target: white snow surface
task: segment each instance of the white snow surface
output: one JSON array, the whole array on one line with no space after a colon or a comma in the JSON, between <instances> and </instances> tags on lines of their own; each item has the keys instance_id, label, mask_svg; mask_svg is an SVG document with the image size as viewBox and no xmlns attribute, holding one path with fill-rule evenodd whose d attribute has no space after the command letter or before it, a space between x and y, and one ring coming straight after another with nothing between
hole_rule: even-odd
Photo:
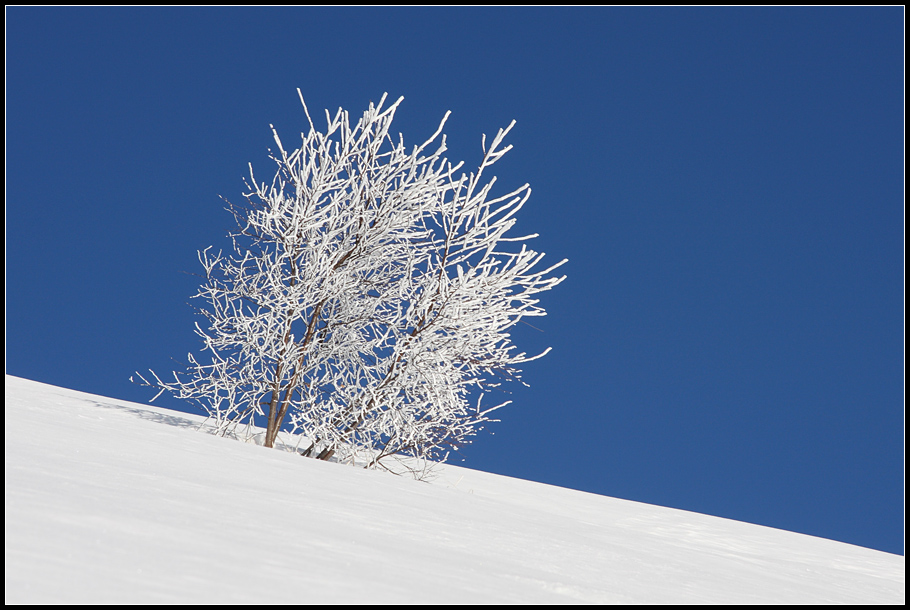
<instances>
[{"instance_id":1,"label":"white snow surface","mask_svg":"<svg viewBox=\"0 0 910 610\"><path fill-rule=\"evenodd\" d=\"M904 557L829 540L721 518L618 499L446 465L441 466L431 483L320 461L198 432L200 417L6 376L5 455L5 603L891 603L904 604Z\"/></svg>"}]
</instances>

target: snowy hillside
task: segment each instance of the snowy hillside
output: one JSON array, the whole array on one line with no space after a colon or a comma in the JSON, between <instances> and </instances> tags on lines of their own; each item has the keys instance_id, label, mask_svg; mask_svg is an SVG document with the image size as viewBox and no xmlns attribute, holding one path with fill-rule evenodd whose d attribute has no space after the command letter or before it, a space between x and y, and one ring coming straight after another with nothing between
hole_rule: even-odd
<instances>
[{"instance_id":1,"label":"snowy hillside","mask_svg":"<svg viewBox=\"0 0 910 610\"><path fill-rule=\"evenodd\" d=\"M433 484L324 462L195 432L199 418L163 409L100 397L7 376L5 428L5 603L473 603L654 603L805 602L904 603L904 557L837 542L693 513L626 501L444 465Z\"/></svg>"}]
</instances>

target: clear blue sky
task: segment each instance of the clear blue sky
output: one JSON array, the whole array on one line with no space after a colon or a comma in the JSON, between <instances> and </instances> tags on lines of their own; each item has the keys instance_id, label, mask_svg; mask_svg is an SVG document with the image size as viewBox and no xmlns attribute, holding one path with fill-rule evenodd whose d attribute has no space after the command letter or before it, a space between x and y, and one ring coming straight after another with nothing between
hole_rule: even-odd
<instances>
[{"instance_id":1,"label":"clear blue sky","mask_svg":"<svg viewBox=\"0 0 910 610\"><path fill-rule=\"evenodd\" d=\"M198 345L188 298L198 287L196 249L225 245L231 219L217 195L239 200L248 161L265 174L272 122L288 142L306 125L295 89L300 86L312 112L343 107L356 115L383 94L406 97L393 126L412 144L429 136L448 109L449 159L480 163L480 137L517 120L509 141L515 147L495 168L503 189L530 182L534 191L515 230L541 233L534 246L554 261L568 257L567 281L541 299L550 314L518 329L513 338L523 352L553 346L552 354L525 367L529 390L518 386L499 423L463 452L469 467L603 494L742 520L904 554L903 8L521 8L74 9L7 7L6 353L8 374L113 397L146 402L152 393L127 381L134 370L168 371Z\"/></svg>"}]
</instances>

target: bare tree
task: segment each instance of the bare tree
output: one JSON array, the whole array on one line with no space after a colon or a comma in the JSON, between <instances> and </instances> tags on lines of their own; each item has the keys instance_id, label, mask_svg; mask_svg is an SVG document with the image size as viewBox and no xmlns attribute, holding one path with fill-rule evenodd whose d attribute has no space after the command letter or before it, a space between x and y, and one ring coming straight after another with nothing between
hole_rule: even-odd
<instances>
[{"instance_id":1,"label":"bare tree","mask_svg":"<svg viewBox=\"0 0 910 610\"><path fill-rule=\"evenodd\" d=\"M388 132L401 99L383 110L386 95L351 128L348 112L326 113L327 132L317 132L301 95L309 126L299 149L287 152L273 126L277 171L270 182L258 182L251 167L245 205L228 205L237 222L230 256L208 248L198 254L207 278L195 298L201 299L208 328L195 326L208 354L204 362L190 354L187 370L170 382L138 376L142 383L196 402L206 409L220 434L252 435L255 415L266 417L265 446L272 447L284 426L300 443L299 452L318 459L356 460L373 467L390 454L444 460L448 449L467 442L502 404L482 408L482 396L504 381L519 379L519 365L539 357L516 352L507 331L523 317L546 315L535 296L565 279L547 276L566 261L536 272L542 253L509 244L537 236L505 237L531 190L527 184L502 196L490 197L495 177L483 184L483 173L512 147L500 145L515 121L489 142L482 138L483 159L476 173L465 175L445 160L444 118L431 138L407 152L401 134L396 141Z\"/></svg>"}]
</instances>

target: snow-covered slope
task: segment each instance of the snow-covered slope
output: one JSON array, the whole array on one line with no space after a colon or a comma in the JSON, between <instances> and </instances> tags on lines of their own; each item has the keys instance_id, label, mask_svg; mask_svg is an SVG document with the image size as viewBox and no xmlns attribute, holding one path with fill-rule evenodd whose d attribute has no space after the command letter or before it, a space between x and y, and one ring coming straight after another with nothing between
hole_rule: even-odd
<instances>
[{"instance_id":1,"label":"snow-covered slope","mask_svg":"<svg viewBox=\"0 0 910 610\"><path fill-rule=\"evenodd\" d=\"M433 483L311 460L194 431L200 418L163 409L100 397L7 376L5 428L5 603L153 602L244 603L591 602L600 603L871 602L904 603L904 557L837 542L693 513L621 500L444 465Z\"/></svg>"}]
</instances>

